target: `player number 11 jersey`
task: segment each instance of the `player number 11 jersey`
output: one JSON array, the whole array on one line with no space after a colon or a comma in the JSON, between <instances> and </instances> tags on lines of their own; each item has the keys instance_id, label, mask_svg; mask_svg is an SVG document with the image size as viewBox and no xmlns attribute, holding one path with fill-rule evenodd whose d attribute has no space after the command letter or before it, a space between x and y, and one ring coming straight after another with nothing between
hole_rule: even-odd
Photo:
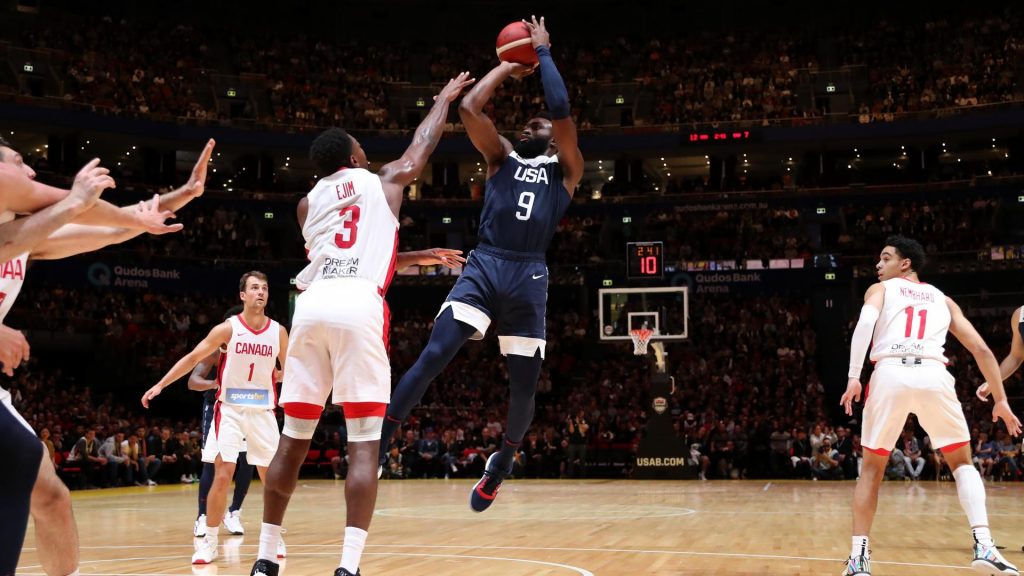
<instances>
[{"instance_id":1,"label":"player number 11 jersey","mask_svg":"<svg viewBox=\"0 0 1024 576\"><path fill-rule=\"evenodd\" d=\"M913 357L936 360L945 363L944 347L951 320L951 314L944 294L932 285L915 282L901 277L888 280L882 283L885 288L883 308L875 327L870 358L873 362L889 357Z\"/></svg>"}]
</instances>

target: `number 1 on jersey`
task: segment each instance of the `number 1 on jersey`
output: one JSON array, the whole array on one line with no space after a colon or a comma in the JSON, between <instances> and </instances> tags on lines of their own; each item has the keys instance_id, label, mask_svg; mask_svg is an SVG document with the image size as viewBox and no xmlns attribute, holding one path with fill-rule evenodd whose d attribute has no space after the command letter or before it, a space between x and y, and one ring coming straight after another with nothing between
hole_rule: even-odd
<instances>
[{"instance_id":1,"label":"number 1 on jersey","mask_svg":"<svg viewBox=\"0 0 1024 576\"><path fill-rule=\"evenodd\" d=\"M905 337L910 338L912 333L914 314L914 309L912 305L904 309L907 316L906 324ZM927 315L927 309L921 309L917 314L920 320L920 322L917 337L918 340L922 340L924 337Z\"/></svg>"},{"instance_id":2,"label":"number 1 on jersey","mask_svg":"<svg viewBox=\"0 0 1024 576\"><path fill-rule=\"evenodd\" d=\"M522 221L526 221L530 219L535 198L535 193L527 191L521 193L518 202L518 206L526 210L524 211L516 211L516 218Z\"/></svg>"},{"instance_id":3,"label":"number 1 on jersey","mask_svg":"<svg viewBox=\"0 0 1024 576\"><path fill-rule=\"evenodd\" d=\"M248 381L251 382L252 380L254 369L254 363L251 363L249 369Z\"/></svg>"}]
</instances>

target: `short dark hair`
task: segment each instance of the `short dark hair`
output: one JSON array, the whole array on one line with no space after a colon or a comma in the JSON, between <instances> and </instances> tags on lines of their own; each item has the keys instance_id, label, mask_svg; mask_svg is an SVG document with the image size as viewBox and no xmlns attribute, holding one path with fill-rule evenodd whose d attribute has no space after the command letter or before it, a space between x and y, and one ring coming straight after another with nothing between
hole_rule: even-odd
<instances>
[{"instance_id":1,"label":"short dark hair","mask_svg":"<svg viewBox=\"0 0 1024 576\"><path fill-rule=\"evenodd\" d=\"M12 148L11 144L5 139L1 136L0 137L0 146Z\"/></svg>"},{"instance_id":2,"label":"short dark hair","mask_svg":"<svg viewBox=\"0 0 1024 576\"><path fill-rule=\"evenodd\" d=\"M243 312L244 308L242 305L237 305L230 308L224 313L223 320L226 320L231 317L239 314ZM244 285L247 280L243 280L243 291L244 289Z\"/></svg>"},{"instance_id":3,"label":"short dark hair","mask_svg":"<svg viewBox=\"0 0 1024 576\"><path fill-rule=\"evenodd\" d=\"M927 259L924 247L918 241L899 235L895 235L888 237L885 241L885 245L894 247L900 257L911 260L911 269L916 272L920 272L927 264Z\"/></svg>"},{"instance_id":4,"label":"short dark hair","mask_svg":"<svg viewBox=\"0 0 1024 576\"><path fill-rule=\"evenodd\" d=\"M243 274L240 280L239 287L239 292L244 292L246 288L247 281L250 277L254 277L265 282L268 282L268 278L265 273L258 271L253 270Z\"/></svg>"},{"instance_id":5,"label":"short dark hair","mask_svg":"<svg viewBox=\"0 0 1024 576\"><path fill-rule=\"evenodd\" d=\"M332 174L343 167L351 167L350 159L353 147L352 137L346 132L339 128L331 128L320 134L312 143L310 149L310 157L318 170L318 174L327 175Z\"/></svg>"}]
</instances>

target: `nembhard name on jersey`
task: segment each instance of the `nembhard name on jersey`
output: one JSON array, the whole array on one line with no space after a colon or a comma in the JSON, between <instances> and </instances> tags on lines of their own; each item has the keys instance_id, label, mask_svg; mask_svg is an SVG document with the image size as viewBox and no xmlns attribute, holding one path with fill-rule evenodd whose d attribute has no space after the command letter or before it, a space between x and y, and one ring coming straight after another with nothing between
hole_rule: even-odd
<instances>
[{"instance_id":1,"label":"nembhard name on jersey","mask_svg":"<svg viewBox=\"0 0 1024 576\"><path fill-rule=\"evenodd\" d=\"M236 343L235 353L259 356L269 357L274 355L272 346L264 344L241 342Z\"/></svg>"},{"instance_id":2,"label":"nembhard name on jersey","mask_svg":"<svg viewBox=\"0 0 1024 576\"><path fill-rule=\"evenodd\" d=\"M23 258L15 258L4 263L0 268L0 279L11 280L24 280L24 273Z\"/></svg>"},{"instance_id":3,"label":"nembhard name on jersey","mask_svg":"<svg viewBox=\"0 0 1024 576\"><path fill-rule=\"evenodd\" d=\"M935 295L931 292L920 292L911 288L900 287L899 291L901 296L914 300L930 302L935 302Z\"/></svg>"},{"instance_id":4,"label":"nembhard name on jersey","mask_svg":"<svg viewBox=\"0 0 1024 576\"><path fill-rule=\"evenodd\" d=\"M324 279L348 277L358 276L360 259L358 258L336 258L326 257L321 272L321 277Z\"/></svg>"}]
</instances>

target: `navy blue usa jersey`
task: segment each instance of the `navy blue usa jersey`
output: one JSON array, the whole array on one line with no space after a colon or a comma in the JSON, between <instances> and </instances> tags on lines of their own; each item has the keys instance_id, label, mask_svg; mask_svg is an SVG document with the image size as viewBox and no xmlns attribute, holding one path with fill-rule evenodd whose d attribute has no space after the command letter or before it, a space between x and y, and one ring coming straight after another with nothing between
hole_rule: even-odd
<instances>
[{"instance_id":1,"label":"navy blue usa jersey","mask_svg":"<svg viewBox=\"0 0 1024 576\"><path fill-rule=\"evenodd\" d=\"M480 243L506 250L523 253L545 253L560 221L570 203L570 197L563 184L563 174L556 156L540 156L525 160L513 151L508 155L499 171L486 181L484 204L478 234Z\"/></svg>"}]
</instances>

